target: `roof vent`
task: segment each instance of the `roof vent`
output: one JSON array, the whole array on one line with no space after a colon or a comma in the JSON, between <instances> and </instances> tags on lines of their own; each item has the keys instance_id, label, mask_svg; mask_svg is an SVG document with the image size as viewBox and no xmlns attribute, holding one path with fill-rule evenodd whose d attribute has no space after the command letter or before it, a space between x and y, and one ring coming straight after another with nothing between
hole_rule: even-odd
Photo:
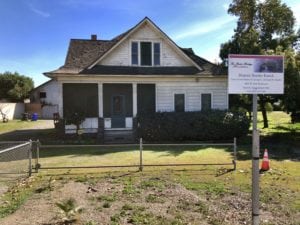
<instances>
[{"instance_id":1,"label":"roof vent","mask_svg":"<svg viewBox=\"0 0 300 225\"><path fill-rule=\"evenodd\" d=\"M97 35L96 34L92 34L91 36L91 40L97 40Z\"/></svg>"}]
</instances>

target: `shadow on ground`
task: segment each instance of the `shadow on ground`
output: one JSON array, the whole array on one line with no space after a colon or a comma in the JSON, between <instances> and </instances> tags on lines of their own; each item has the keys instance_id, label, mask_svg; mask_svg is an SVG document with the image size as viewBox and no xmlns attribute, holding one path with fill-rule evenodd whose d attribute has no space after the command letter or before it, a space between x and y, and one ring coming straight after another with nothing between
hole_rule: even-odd
<instances>
[{"instance_id":1,"label":"shadow on ground","mask_svg":"<svg viewBox=\"0 0 300 225\"><path fill-rule=\"evenodd\" d=\"M273 159L280 160L290 159L299 160L300 156L300 132L290 131L292 132L280 133L274 133L271 135L261 137L260 142L261 156L265 148L269 149L269 154ZM54 129L28 129L26 130L19 130L0 134L0 141L8 141L35 140L39 139L42 144L62 144L66 143L71 144L97 144L97 139L94 137L84 137L80 142L74 137L71 138L65 135L59 136ZM41 148L40 158L49 157L53 157L67 155L78 155L76 156L85 155L102 155L121 152L127 152L140 149L138 146L126 146L114 147L110 146L102 147L84 147L79 145L78 147L72 147ZM179 156L187 151L198 151L205 150L208 148L213 148L219 150L223 150L230 153L233 153L233 146L218 146L208 145L206 146L144 146L144 152L150 151L157 152L164 152L166 156ZM237 156L238 160L251 160L251 134L248 137L238 140ZM225 143L230 143L230 141L226 141ZM182 142L178 143L182 145Z\"/></svg>"}]
</instances>

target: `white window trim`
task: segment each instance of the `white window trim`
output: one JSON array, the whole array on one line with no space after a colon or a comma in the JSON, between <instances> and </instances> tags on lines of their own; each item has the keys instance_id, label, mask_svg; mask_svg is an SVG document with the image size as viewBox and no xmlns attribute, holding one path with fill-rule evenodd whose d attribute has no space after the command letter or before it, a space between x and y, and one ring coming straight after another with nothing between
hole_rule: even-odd
<instances>
[{"instance_id":1,"label":"white window trim","mask_svg":"<svg viewBox=\"0 0 300 225\"><path fill-rule=\"evenodd\" d=\"M211 96L211 109L214 109L213 105L213 101L214 95L213 97L213 92L201 92L200 95L200 109L202 112L202 94L210 94Z\"/></svg>"},{"instance_id":2,"label":"white window trim","mask_svg":"<svg viewBox=\"0 0 300 225\"><path fill-rule=\"evenodd\" d=\"M160 67L162 64L162 41L160 40L149 40L145 39L135 40L134 39L130 41L130 58L131 66L148 67ZM141 42L150 42L151 44L151 64L153 65L141 65ZM159 43L160 45L160 64L158 65L154 65L154 43ZM138 44L138 64L133 64L132 61L132 44L133 42L137 42Z\"/></svg>"},{"instance_id":3,"label":"white window trim","mask_svg":"<svg viewBox=\"0 0 300 225\"><path fill-rule=\"evenodd\" d=\"M184 112L187 112L187 106L186 108L187 104L187 97L186 92L173 92L173 112L175 112L175 94L184 94Z\"/></svg>"}]
</instances>

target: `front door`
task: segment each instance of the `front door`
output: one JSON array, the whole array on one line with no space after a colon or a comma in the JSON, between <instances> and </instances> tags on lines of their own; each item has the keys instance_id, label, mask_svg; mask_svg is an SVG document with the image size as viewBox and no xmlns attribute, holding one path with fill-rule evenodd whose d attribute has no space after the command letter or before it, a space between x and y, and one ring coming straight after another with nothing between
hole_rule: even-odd
<instances>
[{"instance_id":1,"label":"front door","mask_svg":"<svg viewBox=\"0 0 300 225\"><path fill-rule=\"evenodd\" d=\"M112 110L110 111L112 112L111 125L112 128L125 128L125 114L126 116L125 107L125 96L123 95L113 95L111 101Z\"/></svg>"}]
</instances>

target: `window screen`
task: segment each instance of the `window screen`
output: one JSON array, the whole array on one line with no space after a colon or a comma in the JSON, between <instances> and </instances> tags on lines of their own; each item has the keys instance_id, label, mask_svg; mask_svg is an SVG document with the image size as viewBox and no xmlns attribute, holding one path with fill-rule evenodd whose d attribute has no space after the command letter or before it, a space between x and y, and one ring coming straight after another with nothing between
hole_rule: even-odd
<instances>
[{"instance_id":1,"label":"window screen","mask_svg":"<svg viewBox=\"0 0 300 225\"><path fill-rule=\"evenodd\" d=\"M145 65L150 66L152 65L152 43L150 42L142 42L140 43L141 47L141 65Z\"/></svg>"},{"instance_id":2,"label":"window screen","mask_svg":"<svg viewBox=\"0 0 300 225\"><path fill-rule=\"evenodd\" d=\"M138 63L138 42L132 42L131 47L131 53L132 55L131 54L132 65L137 65Z\"/></svg>"},{"instance_id":3,"label":"window screen","mask_svg":"<svg viewBox=\"0 0 300 225\"><path fill-rule=\"evenodd\" d=\"M174 104L175 112L184 112L185 110L185 99L184 94L175 94L174 99Z\"/></svg>"},{"instance_id":4,"label":"window screen","mask_svg":"<svg viewBox=\"0 0 300 225\"><path fill-rule=\"evenodd\" d=\"M201 94L201 110L210 110L211 108L211 94Z\"/></svg>"},{"instance_id":5,"label":"window screen","mask_svg":"<svg viewBox=\"0 0 300 225\"><path fill-rule=\"evenodd\" d=\"M64 83L63 86L63 104L64 116L66 117L72 113L77 112L82 112L84 113L86 117L98 117L98 84L90 84L82 83L78 84L72 83Z\"/></svg>"},{"instance_id":6,"label":"window screen","mask_svg":"<svg viewBox=\"0 0 300 225\"><path fill-rule=\"evenodd\" d=\"M154 65L160 65L160 43L154 43Z\"/></svg>"}]
</instances>

